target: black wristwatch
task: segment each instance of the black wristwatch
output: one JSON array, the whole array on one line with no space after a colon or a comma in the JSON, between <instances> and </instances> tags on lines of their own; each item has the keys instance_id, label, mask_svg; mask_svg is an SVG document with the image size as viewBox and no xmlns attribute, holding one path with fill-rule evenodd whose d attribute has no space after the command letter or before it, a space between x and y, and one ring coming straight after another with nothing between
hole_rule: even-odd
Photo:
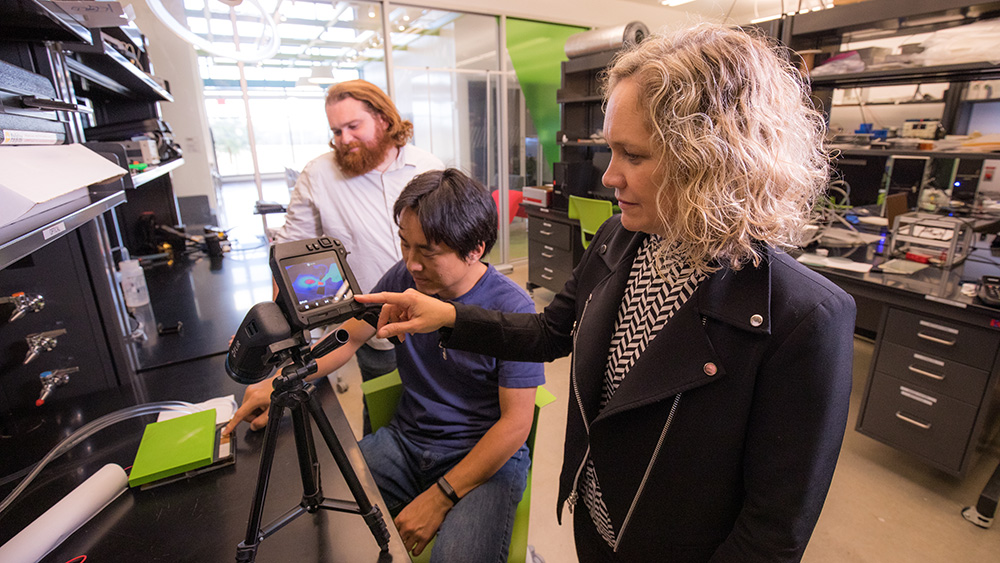
<instances>
[{"instance_id":1,"label":"black wristwatch","mask_svg":"<svg viewBox=\"0 0 1000 563\"><path fill-rule=\"evenodd\" d=\"M442 492L451 500L453 504L457 504L459 502L460 498L456 493L454 489L446 479L443 475L437 482L437 485Z\"/></svg>"}]
</instances>

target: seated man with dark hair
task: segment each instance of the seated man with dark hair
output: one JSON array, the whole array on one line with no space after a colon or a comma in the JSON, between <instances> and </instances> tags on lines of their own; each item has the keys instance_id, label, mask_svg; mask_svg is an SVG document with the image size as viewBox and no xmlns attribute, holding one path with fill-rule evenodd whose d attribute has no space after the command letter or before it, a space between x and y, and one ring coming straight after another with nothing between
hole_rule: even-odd
<instances>
[{"instance_id":1,"label":"seated man with dark hair","mask_svg":"<svg viewBox=\"0 0 1000 563\"><path fill-rule=\"evenodd\" d=\"M417 556L440 531L431 561L452 562L506 561L515 509L525 489L529 460L525 443L532 424L536 387L545 382L542 364L505 361L482 355L441 350L437 333L411 335L396 347L403 393L391 424L360 440L361 449L404 543ZM497 239L497 211L489 190L456 169L420 173L404 189L394 205L403 258L384 275L372 292L401 292L411 289L448 301L470 304L499 311L535 313L534 304L523 289L481 260ZM341 327L350 332L350 342L317 361L320 370L309 379L320 377L343 365L375 332L375 328L360 320L350 320ZM231 432L240 421L266 417L271 388L271 379L247 387L243 403L224 432Z\"/></svg>"}]
</instances>

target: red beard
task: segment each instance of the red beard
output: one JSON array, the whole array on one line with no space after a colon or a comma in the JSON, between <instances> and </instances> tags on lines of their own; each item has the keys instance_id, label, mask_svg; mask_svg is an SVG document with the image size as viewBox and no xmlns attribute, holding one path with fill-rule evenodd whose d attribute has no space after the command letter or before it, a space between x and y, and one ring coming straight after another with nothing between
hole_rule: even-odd
<instances>
[{"instance_id":1,"label":"red beard","mask_svg":"<svg viewBox=\"0 0 1000 563\"><path fill-rule=\"evenodd\" d=\"M344 175L350 178L362 175L374 169L384 161L390 149L393 145L391 138L381 131L376 138L369 145L359 141L355 141L347 145L335 145L334 150L336 159L340 168ZM349 152L355 148L359 148L357 152Z\"/></svg>"}]
</instances>

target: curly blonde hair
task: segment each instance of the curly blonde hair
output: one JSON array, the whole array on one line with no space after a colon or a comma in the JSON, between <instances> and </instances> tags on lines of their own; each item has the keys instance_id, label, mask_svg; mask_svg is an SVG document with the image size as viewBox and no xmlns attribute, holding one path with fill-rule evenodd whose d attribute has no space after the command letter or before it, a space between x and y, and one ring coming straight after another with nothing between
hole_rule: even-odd
<instances>
[{"instance_id":1,"label":"curly blonde hair","mask_svg":"<svg viewBox=\"0 0 1000 563\"><path fill-rule=\"evenodd\" d=\"M690 264L709 272L725 265L737 269L748 263L759 266L768 246L791 248L799 241L813 205L828 181L829 160L824 150L825 120L809 101L809 89L784 52L768 39L731 26L704 23L667 35L655 35L617 56L603 76L605 103L616 86L624 80L635 80L639 90L639 106L647 113L651 145L658 154L658 213L666 234L661 252L679 253Z\"/></svg>"}]
</instances>

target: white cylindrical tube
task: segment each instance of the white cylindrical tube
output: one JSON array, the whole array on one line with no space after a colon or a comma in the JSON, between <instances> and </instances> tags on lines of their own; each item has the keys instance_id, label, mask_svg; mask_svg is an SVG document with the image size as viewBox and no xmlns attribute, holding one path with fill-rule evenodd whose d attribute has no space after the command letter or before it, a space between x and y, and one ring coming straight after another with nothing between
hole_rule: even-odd
<instances>
[{"instance_id":1,"label":"white cylindrical tube","mask_svg":"<svg viewBox=\"0 0 1000 563\"><path fill-rule=\"evenodd\" d=\"M648 28L642 23L638 21L613 27L595 29L575 34L567 38L564 48L565 53L570 59L589 54L611 50L616 50L625 45L634 45L640 43L649 33Z\"/></svg>"},{"instance_id":2,"label":"white cylindrical tube","mask_svg":"<svg viewBox=\"0 0 1000 563\"><path fill-rule=\"evenodd\" d=\"M0 548L0 561L7 563L36 563L121 494L127 487L127 476L121 467L115 464L107 464Z\"/></svg>"}]
</instances>

